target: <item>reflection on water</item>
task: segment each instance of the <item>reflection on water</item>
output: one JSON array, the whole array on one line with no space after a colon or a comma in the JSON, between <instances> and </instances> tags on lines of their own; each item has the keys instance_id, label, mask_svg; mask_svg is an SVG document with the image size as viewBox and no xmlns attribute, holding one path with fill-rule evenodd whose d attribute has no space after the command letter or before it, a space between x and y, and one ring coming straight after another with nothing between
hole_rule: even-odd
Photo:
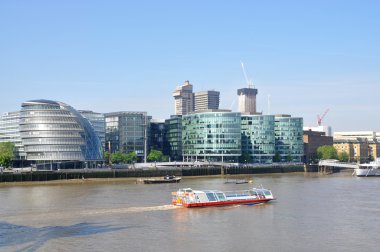
<instances>
[{"instance_id":1,"label":"reflection on water","mask_svg":"<svg viewBox=\"0 0 380 252\"><path fill-rule=\"evenodd\" d=\"M5 222L0 222L0 249L3 247L7 247L16 245L20 247L17 251L25 251L29 252L36 251L41 247L48 241L54 239L70 237L76 237L87 236L100 233L111 232L119 230L125 229L125 227L114 227L107 225L100 225L92 223L80 223L68 226L49 226L37 228L33 227L12 224Z\"/></svg>"}]
</instances>

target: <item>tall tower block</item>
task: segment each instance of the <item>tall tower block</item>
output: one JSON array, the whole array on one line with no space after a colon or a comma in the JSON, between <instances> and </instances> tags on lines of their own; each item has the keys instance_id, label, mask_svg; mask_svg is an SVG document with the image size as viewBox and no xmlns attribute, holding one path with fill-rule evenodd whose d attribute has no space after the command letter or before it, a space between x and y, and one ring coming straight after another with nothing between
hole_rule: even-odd
<instances>
[{"instance_id":1,"label":"tall tower block","mask_svg":"<svg viewBox=\"0 0 380 252\"><path fill-rule=\"evenodd\" d=\"M189 81L185 81L185 83L181 86L177 87L173 93L173 96L175 100L175 114L178 115L185 115L189 113L194 111L194 99L193 86Z\"/></svg>"},{"instance_id":2,"label":"tall tower block","mask_svg":"<svg viewBox=\"0 0 380 252\"><path fill-rule=\"evenodd\" d=\"M239 112L243 113L256 114L256 96L258 92L258 90L254 88L242 88L237 90L237 94L239 95Z\"/></svg>"}]
</instances>

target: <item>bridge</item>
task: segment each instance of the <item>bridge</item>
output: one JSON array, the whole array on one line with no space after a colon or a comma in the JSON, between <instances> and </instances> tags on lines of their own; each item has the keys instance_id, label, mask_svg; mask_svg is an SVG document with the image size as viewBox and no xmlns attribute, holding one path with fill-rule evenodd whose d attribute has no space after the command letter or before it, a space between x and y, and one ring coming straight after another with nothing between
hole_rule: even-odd
<instances>
[{"instance_id":1,"label":"bridge","mask_svg":"<svg viewBox=\"0 0 380 252\"><path fill-rule=\"evenodd\" d=\"M359 168L359 165L356 163L339 162L338 160L320 160L318 164L318 170L319 172L328 173L332 173L334 169L334 168L349 169L355 169Z\"/></svg>"}]
</instances>

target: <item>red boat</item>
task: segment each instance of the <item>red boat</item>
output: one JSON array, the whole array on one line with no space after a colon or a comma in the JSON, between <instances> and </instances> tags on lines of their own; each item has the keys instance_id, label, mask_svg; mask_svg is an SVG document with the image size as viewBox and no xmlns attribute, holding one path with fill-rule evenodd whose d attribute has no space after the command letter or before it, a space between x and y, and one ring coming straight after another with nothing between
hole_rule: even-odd
<instances>
[{"instance_id":1,"label":"red boat","mask_svg":"<svg viewBox=\"0 0 380 252\"><path fill-rule=\"evenodd\" d=\"M189 207L187 208L194 207L219 206L242 204L250 205L269 202L274 199L274 198L270 190L262 188L253 188L248 190L229 192L224 192L217 190L194 190L190 188L183 188L185 189L180 189L176 192L172 192L172 204L178 206Z\"/></svg>"}]
</instances>

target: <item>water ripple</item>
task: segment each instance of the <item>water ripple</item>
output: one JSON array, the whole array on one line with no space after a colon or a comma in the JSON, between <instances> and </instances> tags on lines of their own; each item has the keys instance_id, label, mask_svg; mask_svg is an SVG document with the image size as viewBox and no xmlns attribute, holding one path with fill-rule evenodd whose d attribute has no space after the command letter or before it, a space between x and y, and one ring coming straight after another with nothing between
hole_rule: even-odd
<instances>
[{"instance_id":1,"label":"water ripple","mask_svg":"<svg viewBox=\"0 0 380 252\"><path fill-rule=\"evenodd\" d=\"M0 222L0 249L17 245L22 248L15 251L20 251L32 252L36 251L44 245L48 241L54 239L72 237L82 237L102 233L111 232L119 230L126 229L126 227L115 227L108 225L101 225L93 223L85 223L87 222L66 226L48 226L39 228L27 226L13 224L6 222Z\"/></svg>"}]
</instances>

